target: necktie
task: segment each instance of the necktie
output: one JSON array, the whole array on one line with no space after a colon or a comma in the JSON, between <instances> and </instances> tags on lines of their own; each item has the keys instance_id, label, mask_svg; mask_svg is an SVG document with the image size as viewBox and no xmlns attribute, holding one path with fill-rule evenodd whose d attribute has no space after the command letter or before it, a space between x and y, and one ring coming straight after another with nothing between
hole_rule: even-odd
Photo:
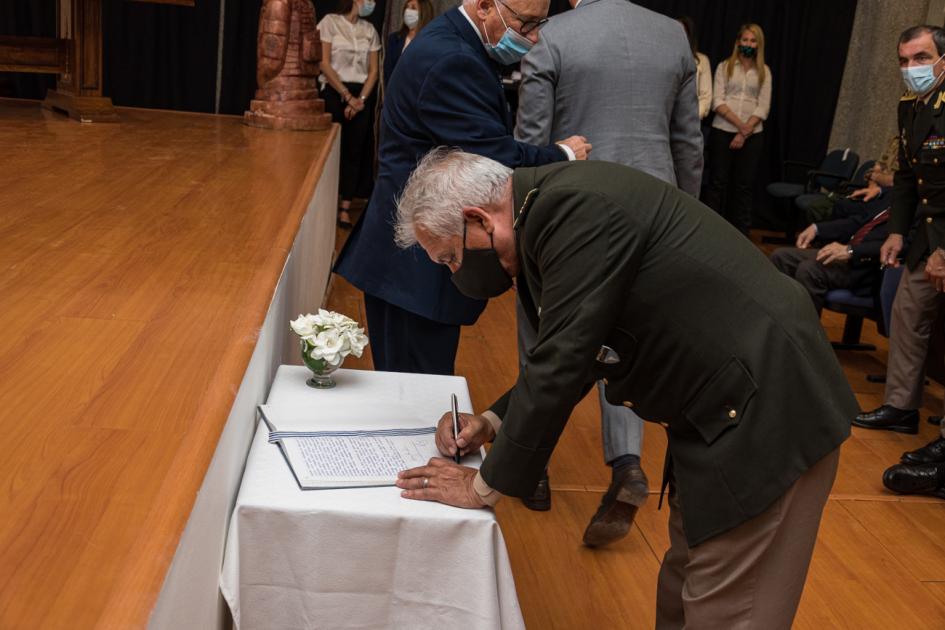
<instances>
[{"instance_id":1,"label":"necktie","mask_svg":"<svg viewBox=\"0 0 945 630\"><path fill-rule=\"evenodd\" d=\"M873 228L887 220L890 213L888 209L885 209L878 214L872 219L858 229L849 242L850 247L859 245Z\"/></svg>"}]
</instances>

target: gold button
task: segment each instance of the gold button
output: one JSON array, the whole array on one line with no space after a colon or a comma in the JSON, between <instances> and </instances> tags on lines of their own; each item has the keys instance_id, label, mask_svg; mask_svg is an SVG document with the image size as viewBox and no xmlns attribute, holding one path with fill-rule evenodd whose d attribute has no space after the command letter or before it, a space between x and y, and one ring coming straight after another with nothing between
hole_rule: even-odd
<instances>
[{"instance_id":1,"label":"gold button","mask_svg":"<svg viewBox=\"0 0 945 630\"><path fill-rule=\"evenodd\" d=\"M912 164L917 164L917 159L915 158L912 159Z\"/></svg>"},{"instance_id":2,"label":"gold button","mask_svg":"<svg viewBox=\"0 0 945 630\"><path fill-rule=\"evenodd\" d=\"M918 185L922 185L924 184L924 180L921 178L919 178L918 181Z\"/></svg>"},{"instance_id":3,"label":"gold button","mask_svg":"<svg viewBox=\"0 0 945 630\"><path fill-rule=\"evenodd\" d=\"M928 200L927 198L923 198L921 201L922 205L928 205Z\"/></svg>"},{"instance_id":4,"label":"gold button","mask_svg":"<svg viewBox=\"0 0 945 630\"><path fill-rule=\"evenodd\" d=\"M729 418L734 419L737 417L737 413L735 409L730 409L728 413Z\"/></svg>"},{"instance_id":5,"label":"gold button","mask_svg":"<svg viewBox=\"0 0 945 630\"><path fill-rule=\"evenodd\" d=\"M931 217L927 217L926 220L927 223L930 224L933 222L933 218Z\"/></svg>"},{"instance_id":6,"label":"gold button","mask_svg":"<svg viewBox=\"0 0 945 630\"><path fill-rule=\"evenodd\" d=\"M635 404L630 401L623 401L622 405L628 408L633 408Z\"/></svg>"},{"instance_id":7,"label":"gold button","mask_svg":"<svg viewBox=\"0 0 945 630\"><path fill-rule=\"evenodd\" d=\"M938 158L934 158L933 161L934 164L938 164L939 163L939 159Z\"/></svg>"}]
</instances>

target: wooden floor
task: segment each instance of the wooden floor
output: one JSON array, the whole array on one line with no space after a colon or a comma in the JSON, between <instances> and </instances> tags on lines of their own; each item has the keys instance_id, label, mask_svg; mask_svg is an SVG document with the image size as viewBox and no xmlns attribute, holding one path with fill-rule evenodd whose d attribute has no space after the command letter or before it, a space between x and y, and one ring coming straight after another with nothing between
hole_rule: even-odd
<instances>
[{"instance_id":1,"label":"wooden floor","mask_svg":"<svg viewBox=\"0 0 945 630\"><path fill-rule=\"evenodd\" d=\"M825 512L804 595L795 622L795 628L822 630L826 628L938 630L945 628L945 502L930 498L894 496L881 487L882 470L896 462L903 451L919 447L937 436L938 429L924 422L924 416L942 414L943 388L934 383L926 388L920 435L911 436L853 428L853 436L843 447L839 474ZM602 463L598 403L593 393L577 407L553 456L550 470L554 509L544 513L528 511L517 499L504 499L496 510L508 546L526 625L533 629L653 628L655 620L655 588L661 557L668 546L667 509L656 510L665 439L662 427L647 422L642 462L650 480L651 498L640 511L627 538L607 548L592 551L580 545L581 535L609 480L609 469ZM512 292L492 301L476 325L463 329L456 371L467 378L476 411L484 409L513 382L517 370L514 301ZM883 386L867 382L865 375L884 372L888 344L868 322L863 337L877 346L877 352L842 352L838 354L863 410L882 405ZM328 305L365 323L363 303L358 291L335 275ZM831 339L839 339L843 322L839 314L824 313L823 322ZM359 361L349 359L346 367L371 367L368 353Z\"/></svg>"}]
</instances>

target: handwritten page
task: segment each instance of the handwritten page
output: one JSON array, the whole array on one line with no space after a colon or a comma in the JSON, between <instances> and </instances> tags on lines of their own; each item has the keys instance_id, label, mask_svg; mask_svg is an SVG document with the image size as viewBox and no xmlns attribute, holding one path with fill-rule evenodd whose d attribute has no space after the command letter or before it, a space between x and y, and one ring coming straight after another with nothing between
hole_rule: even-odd
<instances>
[{"instance_id":1,"label":"handwritten page","mask_svg":"<svg viewBox=\"0 0 945 630\"><path fill-rule=\"evenodd\" d=\"M372 485L394 485L398 472L404 469L426 465L430 458L438 456L433 433L422 435L409 435L405 436L387 435L282 437L281 443L301 485L305 487L342 487Z\"/></svg>"}]
</instances>

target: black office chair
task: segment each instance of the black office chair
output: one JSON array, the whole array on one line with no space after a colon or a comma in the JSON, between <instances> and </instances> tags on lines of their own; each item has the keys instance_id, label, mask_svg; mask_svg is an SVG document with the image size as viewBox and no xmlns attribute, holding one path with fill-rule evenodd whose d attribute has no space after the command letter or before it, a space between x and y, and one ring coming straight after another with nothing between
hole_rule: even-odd
<instances>
[{"instance_id":1,"label":"black office chair","mask_svg":"<svg viewBox=\"0 0 945 630\"><path fill-rule=\"evenodd\" d=\"M876 162L875 160L868 160L859 166L851 180L841 183L834 192L830 194L822 192L804 193L795 198L794 204L798 211L810 222L817 220L807 212L814 206L826 203L832 205L829 200L832 195L848 195L857 190L866 188L868 184L866 176L873 168Z\"/></svg>"},{"instance_id":2,"label":"black office chair","mask_svg":"<svg viewBox=\"0 0 945 630\"><path fill-rule=\"evenodd\" d=\"M783 208L787 226L785 238L781 239L765 238L765 242L794 244L797 228L797 215L794 204L795 200L803 194L825 191L830 192L835 191L843 184L850 181L856 172L859 161L859 155L848 148L847 149L830 151L824 158L819 167L798 161L787 160L782 163L782 181L769 183L766 189L768 194ZM790 180L788 174L793 171L795 179ZM806 173L804 177L796 177L802 171Z\"/></svg>"}]
</instances>

